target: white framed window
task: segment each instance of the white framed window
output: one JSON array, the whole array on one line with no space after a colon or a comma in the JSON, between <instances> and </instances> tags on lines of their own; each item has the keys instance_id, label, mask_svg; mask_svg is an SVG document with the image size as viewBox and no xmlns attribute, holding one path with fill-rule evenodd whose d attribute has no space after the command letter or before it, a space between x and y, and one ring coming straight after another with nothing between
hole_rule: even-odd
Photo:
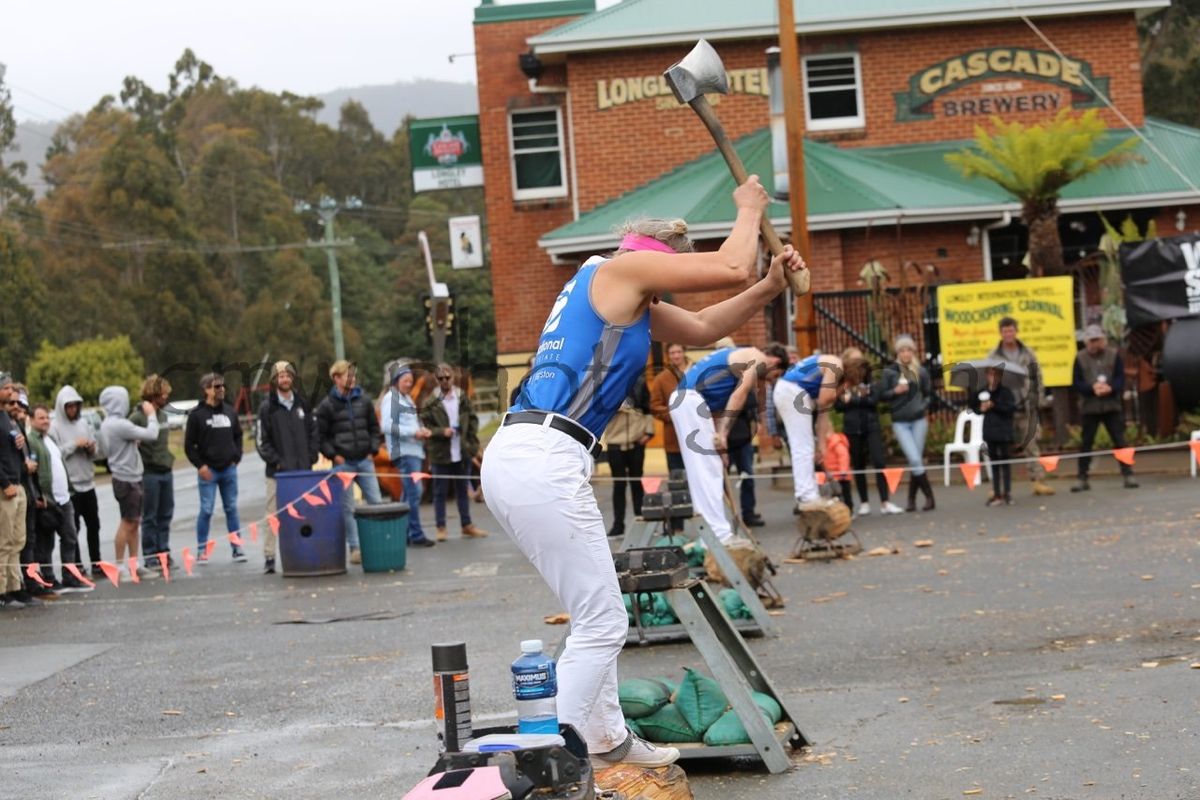
<instances>
[{"instance_id":1,"label":"white framed window","mask_svg":"<svg viewBox=\"0 0 1200 800\"><path fill-rule=\"evenodd\" d=\"M566 181L566 167L562 133L562 113L559 107L552 106L510 111L509 122L510 145L514 200L566 197L568 193Z\"/></svg>"},{"instance_id":2,"label":"white framed window","mask_svg":"<svg viewBox=\"0 0 1200 800\"><path fill-rule=\"evenodd\" d=\"M864 127L865 120L860 63L858 52L849 52L805 57L802 61L802 68L806 100L806 129L811 130L827 130Z\"/></svg>"}]
</instances>

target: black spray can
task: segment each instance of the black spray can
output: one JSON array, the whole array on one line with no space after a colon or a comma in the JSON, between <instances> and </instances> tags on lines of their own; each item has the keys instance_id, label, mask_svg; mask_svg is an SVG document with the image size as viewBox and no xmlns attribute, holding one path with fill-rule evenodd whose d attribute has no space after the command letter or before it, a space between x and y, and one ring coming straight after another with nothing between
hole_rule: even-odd
<instances>
[{"instance_id":1,"label":"black spray can","mask_svg":"<svg viewBox=\"0 0 1200 800\"><path fill-rule=\"evenodd\" d=\"M467 656L465 642L432 644L432 655L435 701L435 715L440 752L459 752L472 736Z\"/></svg>"}]
</instances>

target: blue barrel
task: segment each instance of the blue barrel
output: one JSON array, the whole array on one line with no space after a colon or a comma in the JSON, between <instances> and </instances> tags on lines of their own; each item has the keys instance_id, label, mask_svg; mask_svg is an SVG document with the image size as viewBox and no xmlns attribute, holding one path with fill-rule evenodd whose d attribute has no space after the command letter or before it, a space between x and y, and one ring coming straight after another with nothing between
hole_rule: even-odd
<instances>
[{"instance_id":1,"label":"blue barrel","mask_svg":"<svg viewBox=\"0 0 1200 800\"><path fill-rule=\"evenodd\" d=\"M346 546L342 506L343 486L339 479L334 478L327 481L332 499L323 505L314 505L301 498L307 493L325 502L325 497L318 485L324 478L332 478L333 472L301 471L276 472L278 518L280 523L278 547L283 577L303 577L341 574L346 573ZM294 508L303 519L297 519L282 509L295 501Z\"/></svg>"}]
</instances>

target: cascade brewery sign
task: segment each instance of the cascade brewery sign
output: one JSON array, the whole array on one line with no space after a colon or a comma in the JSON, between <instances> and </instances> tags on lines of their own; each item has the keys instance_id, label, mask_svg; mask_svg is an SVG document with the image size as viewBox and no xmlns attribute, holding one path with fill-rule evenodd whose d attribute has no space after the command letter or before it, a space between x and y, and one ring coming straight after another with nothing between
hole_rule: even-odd
<instances>
[{"instance_id":1,"label":"cascade brewery sign","mask_svg":"<svg viewBox=\"0 0 1200 800\"><path fill-rule=\"evenodd\" d=\"M932 120L937 116L939 97L972 83L982 83L982 95L977 98L940 101L942 116L1005 114L1014 111L1056 111L1064 102L1059 91L1025 92L1024 78L1037 83L1056 85L1068 89L1072 108L1084 108L1101 105L1101 101L1087 83L1107 95L1108 77L1094 77L1089 62L1059 56L1052 52L1020 48L999 47L972 51L940 62L912 75L908 91L895 93L896 121Z\"/></svg>"},{"instance_id":2,"label":"cascade brewery sign","mask_svg":"<svg viewBox=\"0 0 1200 800\"><path fill-rule=\"evenodd\" d=\"M656 109L681 108L662 74L649 75L597 80L597 110L604 110L643 100L655 100ZM744 94L766 97L768 93L767 72L766 68L728 70L727 75L730 94ZM716 103L719 96L712 96L709 103Z\"/></svg>"},{"instance_id":3,"label":"cascade brewery sign","mask_svg":"<svg viewBox=\"0 0 1200 800\"><path fill-rule=\"evenodd\" d=\"M1200 234L1188 234L1136 243L1120 245L1120 258L1128 325L1132 327L1164 320L1200 315Z\"/></svg>"}]
</instances>

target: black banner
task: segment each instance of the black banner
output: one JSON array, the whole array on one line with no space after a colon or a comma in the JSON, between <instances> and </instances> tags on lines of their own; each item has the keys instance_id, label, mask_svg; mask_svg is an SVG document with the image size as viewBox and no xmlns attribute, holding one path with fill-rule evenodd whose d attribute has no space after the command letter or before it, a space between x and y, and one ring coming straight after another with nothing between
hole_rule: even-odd
<instances>
[{"instance_id":1,"label":"black banner","mask_svg":"<svg viewBox=\"0 0 1200 800\"><path fill-rule=\"evenodd\" d=\"M1121 245L1119 255L1125 292L1125 301L1128 325L1135 327L1158 321L1200 315L1200 234L1189 234L1136 243Z\"/></svg>"}]
</instances>

